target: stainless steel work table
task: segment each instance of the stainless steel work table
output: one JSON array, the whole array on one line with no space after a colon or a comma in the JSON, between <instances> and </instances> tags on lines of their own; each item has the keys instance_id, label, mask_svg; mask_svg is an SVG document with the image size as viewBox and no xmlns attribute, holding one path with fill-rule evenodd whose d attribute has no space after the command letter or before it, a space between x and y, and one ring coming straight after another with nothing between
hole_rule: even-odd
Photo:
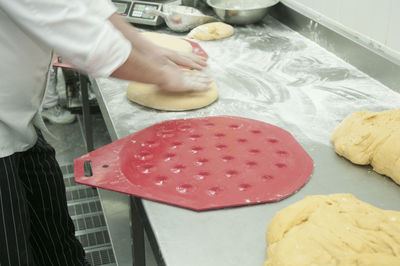
<instances>
[{"instance_id":1,"label":"stainless steel work table","mask_svg":"<svg viewBox=\"0 0 400 266\"><path fill-rule=\"evenodd\" d=\"M146 200L139 200L143 207L142 211L149 230L150 240L156 242L156 255L160 255L167 266L245 266L260 266L264 262L266 249L265 234L268 224L276 212L308 195L336 193L351 193L361 200L368 202L380 208L400 211L400 187L388 178L374 173L369 166L357 166L336 155L329 140L334 129L350 112L365 109L378 111L400 107L400 95L355 68L296 32L288 28L268 15L263 24L237 28L233 37L220 41L199 43L209 55L209 71L220 88L220 100L205 108L187 112L160 112L131 103L126 97L127 82L113 79L97 79L94 83L98 100L112 139L116 140L161 121L173 119L220 115L231 115L251 118L271 123L291 132L314 160L314 171L308 183L295 194L280 202L201 212L192 211ZM129 196L100 189L100 194L114 249L119 265L132 265L129 211Z\"/></svg>"}]
</instances>

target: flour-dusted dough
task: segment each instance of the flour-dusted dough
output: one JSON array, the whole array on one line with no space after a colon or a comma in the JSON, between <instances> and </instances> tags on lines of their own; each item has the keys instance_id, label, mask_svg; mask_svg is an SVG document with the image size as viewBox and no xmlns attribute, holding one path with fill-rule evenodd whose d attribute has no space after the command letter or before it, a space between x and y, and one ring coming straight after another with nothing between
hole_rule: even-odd
<instances>
[{"instance_id":1,"label":"flour-dusted dough","mask_svg":"<svg viewBox=\"0 0 400 266\"><path fill-rule=\"evenodd\" d=\"M278 212L273 218L267 230L267 260L263 266L304 266L308 265L353 266L400 265L400 212L380 209L359 200L350 194L334 194L328 195L310 196Z\"/></svg>"},{"instance_id":2,"label":"flour-dusted dough","mask_svg":"<svg viewBox=\"0 0 400 266\"><path fill-rule=\"evenodd\" d=\"M391 177L396 183L400 184L400 109L395 110L390 110L382 112L362 111L358 111L353 113L344 120L336 129L332 135L331 140L337 153L354 163L364 165L371 164L374 170L379 173Z\"/></svg>"},{"instance_id":3,"label":"flour-dusted dough","mask_svg":"<svg viewBox=\"0 0 400 266\"><path fill-rule=\"evenodd\" d=\"M215 40L226 38L232 36L234 33L234 28L230 25L220 22L212 22L214 23L209 23L201 25L193 29L188 35L189 38L191 38L204 41Z\"/></svg>"},{"instance_id":4,"label":"flour-dusted dough","mask_svg":"<svg viewBox=\"0 0 400 266\"><path fill-rule=\"evenodd\" d=\"M172 49L177 51L192 52L193 48L189 42L179 38L164 34L161 34L153 32L142 32L141 34L147 39L156 44L162 47Z\"/></svg>"},{"instance_id":5,"label":"flour-dusted dough","mask_svg":"<svg viewBox=\"0 0 400 266\"><path fill-rule=\"evenodd\" d=\"M160 110L173 111L180 111L196 109L206 106L214 102L218 97L218 89L215 83L212 83L212 86L210 90L201 92L170 92L162 91L157 85L135 82L130 82L127 89L127 97L132 101L145 106ZM188 42L178 38L162 34L147 32L142 33L144 37L157 44L174 50L190 52L192 51L192 47ZM187 45L191 46L189 51L189 49Z\"/></svg>"},{"instance_id":6,"label":"flour-dusted dough","mask_svg":"<svg viewBox=\"0 0 400 266\"><path fill-rule=\"evenodd\" d=\"M128 87L127 92L127 97L134 102L149 107L160 110L175 111L179 111L197 109L208 105L214 102L218 97L218 89L214 81L210 90L202 92L186 92L182 93L176 92L170 92L162 91L158 86L151 84L147 84L135 82L131 82Z\"/></svg>"}]
</instances>

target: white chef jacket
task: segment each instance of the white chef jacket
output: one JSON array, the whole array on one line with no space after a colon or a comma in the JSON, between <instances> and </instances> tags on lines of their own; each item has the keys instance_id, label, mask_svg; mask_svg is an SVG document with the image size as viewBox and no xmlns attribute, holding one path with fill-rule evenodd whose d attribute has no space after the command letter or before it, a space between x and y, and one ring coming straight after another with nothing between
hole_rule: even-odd
<instances>
[{"instance_id":1,"label":"white chef jacket","mask_svg":"<svg viewBox=\"0 0 400 266\"><path fill-rule=\"evenodd\" d=\"M93 77L107 77L115 70L125 62L131 51L131 44L107 19L115 10L112 4L106 4L102 1L86 0L0 0L0 158L8 156L16 152L25 151L35 144L37 137L34 126L43 127L43 122L40 116L40 111L48 76L48 72L52 63L52 54L53 50L67 61L78 68L83 70ZM91 9L85 4L90 4Z\"/></svg>"}]
</instances>

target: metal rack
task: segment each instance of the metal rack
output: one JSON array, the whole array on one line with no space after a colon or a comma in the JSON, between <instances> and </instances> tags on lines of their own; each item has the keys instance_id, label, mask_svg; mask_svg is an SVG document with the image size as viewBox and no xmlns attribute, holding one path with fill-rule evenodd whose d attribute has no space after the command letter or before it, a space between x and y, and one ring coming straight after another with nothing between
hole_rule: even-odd
<instances>
[{"instance_id":1,"label":"metal rack","mask_svg":"<svg viewBox=\"0 0 400 266\"><path fill-rule=\"evenodd\" d=\"M109 266L116 265L114 255L101 204L97 190L86 186L78 185L74 182L74 175L73 164L61 166L61 168L64 178L64 182L66 186L66 192L68 209L76 229L76 236L83 246L85 250L87 259L93 266L100 265Z\"/></svg>"}]
</instances>

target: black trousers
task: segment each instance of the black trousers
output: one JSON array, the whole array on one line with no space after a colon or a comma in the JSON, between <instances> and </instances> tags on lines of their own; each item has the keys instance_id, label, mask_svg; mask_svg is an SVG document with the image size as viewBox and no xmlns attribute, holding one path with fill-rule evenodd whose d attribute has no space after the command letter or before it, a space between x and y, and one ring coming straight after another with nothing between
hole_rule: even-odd
<instances>
[{"instance_id":1,"label":"black trousers","mask_svg":"<svg viewBox=\"0 0 400 266\"><path fill-rule=\"evenodd\" d=\"M85 265L83 248L75 236L75 229L67 208L65 187L61 170L55 158L55 151L44 139L40 133L36 145L27 151L19 153L0 159L0 266L15 265L36 265L40 266L55 265Z\"/></svg>"}]
</instances>

